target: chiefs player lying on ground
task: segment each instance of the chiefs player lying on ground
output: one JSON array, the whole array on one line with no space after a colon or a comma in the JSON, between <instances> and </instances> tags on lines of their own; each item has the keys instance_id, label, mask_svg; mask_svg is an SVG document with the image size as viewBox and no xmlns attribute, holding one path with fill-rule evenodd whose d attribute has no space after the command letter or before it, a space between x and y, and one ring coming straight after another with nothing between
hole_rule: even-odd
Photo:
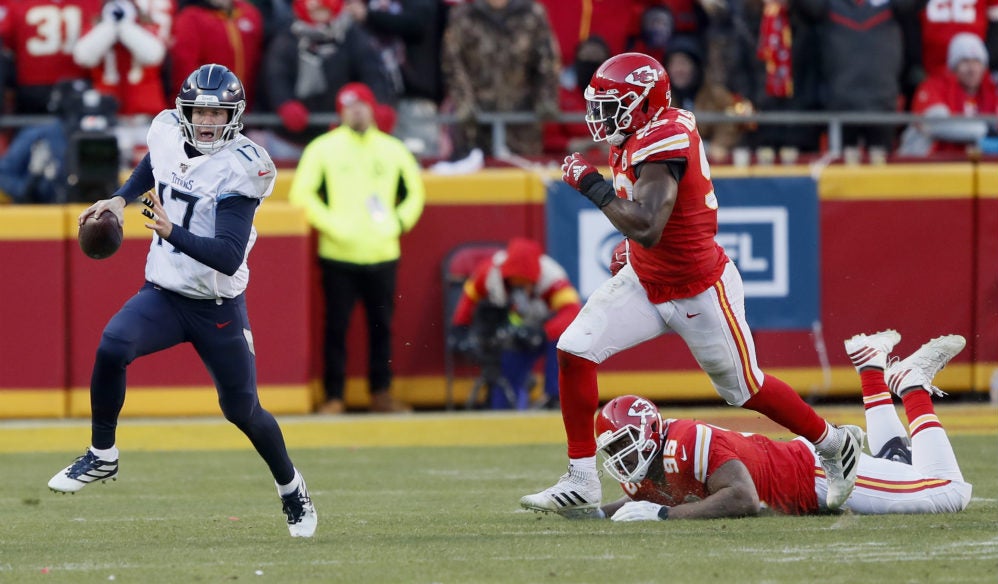
<instances>
[{"instance_id":1,"label":"chiefs player lying on ground","mask_svg":"<svg viewBox=\"0 0 998 584\"><path fill-rule=\"evenodd\" d=\"M784 443L755 434L745 434L686 419L662 419L653 403L636 396L622 396L606 404L596 421L598 446L606 471L620 482L627 496L604 506L588 516L627 521L750 516L768 510L784 514L799 515L825 512L825 475L810 443L801 438ZM949 335L930 340L912 355L887 367L887 356L901 336L890 330L870 335L858 335L846 341L846 348L861 377L866 419L873 456L861 454L856 487L842 508L861 514L958 512L970 502L971 484L965 483L947 436L932 407L932 394L945 395L931 383L936 373L966 345L963 336ZM893 406L890 391L901 397L909 423L910 439Z\"/></svg>"}]
</instances>

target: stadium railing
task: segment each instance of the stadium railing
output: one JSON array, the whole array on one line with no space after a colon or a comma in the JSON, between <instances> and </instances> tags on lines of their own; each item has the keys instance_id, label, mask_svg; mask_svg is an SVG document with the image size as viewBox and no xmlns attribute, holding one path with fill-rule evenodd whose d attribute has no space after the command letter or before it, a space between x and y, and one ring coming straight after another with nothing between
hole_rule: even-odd
<instances>
[{"instance_id":1,"label":"stadium railing","mask_svg":"<svg viewBox=\"0 0 998 584\"><path fill-rule=\"evenodd\" d=\"M760 125L790 125L821 126L825 128L828 153L838 156L842 153L842 131L845 126L889 125L901 128L910 124L927 121L940 121L939 117L931 118L921 115L901 112L815 111L793 112L760 112L736 115L719 112L696 112L696 118L703 123L738 123ZM527 111L514 112L480 112L476 118L479 123L492 125L493 152L502 153L506 151L506 127L511 124L529 123L539 121L535 113ZM35 125L55 120L52 116L0 115L0 129L12 129ZM282 124L280 117L273 113L249 113L243 118L246 128L279 128ZM340 121L336 114L312 114L309 118L309 125L315 127L327 127ZM440 114L423 118L414 118L414 121L430 121L442 125L453 125L458 121L452 114ZM584 121L584 113L560 113L553 121L561 123L578 123ZM964 121L983 121L998 126L998 116L994 115L961 116Z\"/></svg>"}]
</instances>

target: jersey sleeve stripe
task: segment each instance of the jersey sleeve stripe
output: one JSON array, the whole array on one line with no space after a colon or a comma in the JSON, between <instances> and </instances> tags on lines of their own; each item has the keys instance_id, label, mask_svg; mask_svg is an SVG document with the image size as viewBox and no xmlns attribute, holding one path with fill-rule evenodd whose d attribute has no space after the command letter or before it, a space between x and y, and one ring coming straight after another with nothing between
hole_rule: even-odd
<instances>
[{"instance_id":1,"label":"jersey sleeve stripe","mask_svg":"<svg viewBox=\"0 0 998 584\"><path fill-rule=\"evenodd\" d=\"M690 141L688 136L684 134L671 136L640 149L634 152L631 157L631 164L634 165L641 163L650 156L661 152L686 149L690 147Z\"/></svg>"},{"instance_id":2,"label":"jersey sleeve stripe","mask_svg":"<svg viewBox=\"0 0 998 584\"><path fill-rule=\"evenodd\" d=\"M706 425L697 425L696 442L694 449L694 475L696 479L702 483L706 483L709 459L709 451L712 434L712 429Z\"/></svg>"}]
</instances>

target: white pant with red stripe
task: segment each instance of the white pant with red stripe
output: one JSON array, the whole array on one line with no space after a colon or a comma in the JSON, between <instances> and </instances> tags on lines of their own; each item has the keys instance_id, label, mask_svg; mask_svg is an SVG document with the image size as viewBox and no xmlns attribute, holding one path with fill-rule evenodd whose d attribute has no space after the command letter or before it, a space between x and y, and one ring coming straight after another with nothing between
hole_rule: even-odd
<instances>
[{"instance_id":1,"label":"white pant with red stripe","mask_svg":"<svg viewBox=\"0 0 998 584\"><path fill-rule=\"evenodd\" d=\"M559 339L558 349L598 363L619 352L671 331L682 337L700 366L709 376L718 394L731 405L740 406L759 390L765 377L757 363L754 342L745 318L743 284L735 264L729 261L722 276L711 288L693 297L674 300L656 305L651 302L631 266L626 264L613 278L606 281L591 295L580 313Z\"/></svg>"},{"instance_id":2,"label":"white pant with red stripe","mask_svg":"<svg viewBox=\"0 0 998 584\"><path fill-rule=\"evenodd\" d=\"M946 433L941 427L932 427L917 433L911 439L912 465L873 457L865 453L861 454L856 487L843 506L858 514L917 513L938 513L957 512L966 508L971 498L972 486L964 480ZM823 507L828 486L820 462L815 457L815 490L819 504ZM806 440L797 438L812 448Z\"/></svg>"}]
</instances>

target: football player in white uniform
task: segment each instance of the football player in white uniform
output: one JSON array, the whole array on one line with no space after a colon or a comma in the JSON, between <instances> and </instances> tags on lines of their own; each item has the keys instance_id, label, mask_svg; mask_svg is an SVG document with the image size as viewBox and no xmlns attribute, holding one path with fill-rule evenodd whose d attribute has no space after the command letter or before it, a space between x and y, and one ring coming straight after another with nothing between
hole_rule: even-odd
<instances>
[{"instance_id":1,"label":"football player in white uniform","mask_svg":"<svg viewBox=\"0 0 998 584\"><path fill-rule=\"evenodd\" d=\"M91 482L116 478L119 454L114 442L117 420L125 398L125 367L138 357L191 341L215 382L224 417L245 433L273 473L292 537L312 537L318 519L303 478L290 460L280 426L258 401L253 341L243 294L248 284L247 258L257 236L252 222L259 204L272 193L276 169L266 150L240 134L246 101L241 81L225 67L209 63L192 72L180 89L175 108L162 111L154 120L148 134L149 152L113 197L95 203L79 216L80 225L91 215L113 212L122 224L125 205L142 197L146 225L153 233L146 264L144 285L106 325L98 348L91 380L92 444L83 455L53 477L47 485L56 492L75 493Z\"/></svg>"}]
</instances>

